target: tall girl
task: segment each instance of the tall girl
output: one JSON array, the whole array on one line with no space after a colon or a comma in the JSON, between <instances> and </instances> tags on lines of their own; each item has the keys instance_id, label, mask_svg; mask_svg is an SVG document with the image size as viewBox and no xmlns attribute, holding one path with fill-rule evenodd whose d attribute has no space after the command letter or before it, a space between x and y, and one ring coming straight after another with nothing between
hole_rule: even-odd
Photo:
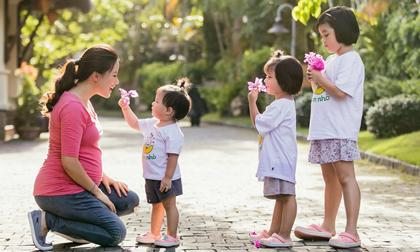
<instances>
[{"instance_id":1,"label":"tall girl","mask_svg":"<svg viewBox=\"0 0 420 252\"><path fill-rule=\"evenodd\" d=\"M359 55L353 48L352 44L356 43L359 36L359 27L353 11L346 7L338 6L329 9L320 15L317 25L323 44L328 51L333 54L328 57L326 61L325 74L310 68L307 72L308 79L312 81L314 94L312 99L310 123L308 139L311 143L310 147L309 160L312 163L320 164L325 184L324 199L324 219L321 225L313 224L307 227L296 227L295 232L296 236L303 239L328 239L330 246L341 248L348 248L360 246L360 239L357 230L357 224L360 206L360 192L354 169L354 160L360 159L357 141L361 122L363 106L363 87L365 72L363 63ZM336 237L332 238L336 232L335 222L340 203L343 196L346 213L346 229Z\"/></svg>"}]
</instances>

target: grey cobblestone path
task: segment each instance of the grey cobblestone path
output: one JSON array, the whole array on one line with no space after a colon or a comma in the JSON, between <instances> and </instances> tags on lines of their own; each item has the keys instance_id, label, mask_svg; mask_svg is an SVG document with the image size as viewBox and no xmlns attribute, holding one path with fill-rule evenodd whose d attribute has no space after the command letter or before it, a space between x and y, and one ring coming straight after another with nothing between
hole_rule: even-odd
<instances>
[{"instance_id":1,"label":"grey cobblestone path","mask_svg":"<svg viewBox=\"0 0 420 252\"><path fill-rule=\"evenodd\" d=\"M135 236L149 229L149 205L145 202L144 183L141 176L140 159L140 149L141 139L125 125L121 119L101 118L105 132L101 142L104 155L104 170L111 176L127 182L132 190L138 192L141 200L140 206L134 214L123 217L128 229L127 237L120 247L104 248L90 244L78 246L52 234L48 236L55 243L54 251L192 251L196 252L219 251L277 251L264 248L257 249L248 241L247 232L266 228L270 221L273 202L262 197L262 184L254 178L257 162L256 132L250 130L218 126L204 126L200 128L183 127L186 140L180 160L184 189L184 195L177 198L181 217L179 231L181 238L181 246L173 249L160 249L152 247L135 245ZM420 184L416 181L404 180L395 174L362 161L357 163L357 172L362 194L362 203L359 221L359 230L362 240L362 248L350 251L420 251ZM0 200L0 251L34 251L26 216L27 211L37 208L31 195L34 178L46 154L47 148L47 135L43 135L41 139L35 142L14 141L0 145L0 171L3 188ZM298 214L295 225L307 225L313 223L320 223L322 215L323 193L323 185L320 168L307 162L308 144L300 144L297 177L297 190ZM294 247L289 251L336 251L328 246L326 242L302 242L294 237ZM340 207L337 225L338 231L342 231L345 223L344 206Z\"/></svg>"}]
</instances>

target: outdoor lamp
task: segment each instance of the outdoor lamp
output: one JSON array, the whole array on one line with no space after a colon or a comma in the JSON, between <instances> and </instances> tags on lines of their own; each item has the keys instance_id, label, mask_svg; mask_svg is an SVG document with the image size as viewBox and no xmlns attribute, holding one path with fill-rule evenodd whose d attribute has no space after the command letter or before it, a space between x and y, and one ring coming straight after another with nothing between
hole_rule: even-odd
<instances>
[{"instance_id":1,"label":"outdoor lamp","mask_svg":"<svg viewBox=\"0 0 420 252\"><path fill-rule=\"evenodd\" d=\"M292 11L293 7L292 5L287 3L283 3L277 8L277 12L273 26L267 31L268 33L275 34L289 33L289 30L282 25L281 20L282 22L281 11L285 8L290 8L290 11ZM296 23L292 16L291 18L291 44L290 48L292 57L293 56L295 56L295 47L296 27Z\"/></svg>"}]
</instances>

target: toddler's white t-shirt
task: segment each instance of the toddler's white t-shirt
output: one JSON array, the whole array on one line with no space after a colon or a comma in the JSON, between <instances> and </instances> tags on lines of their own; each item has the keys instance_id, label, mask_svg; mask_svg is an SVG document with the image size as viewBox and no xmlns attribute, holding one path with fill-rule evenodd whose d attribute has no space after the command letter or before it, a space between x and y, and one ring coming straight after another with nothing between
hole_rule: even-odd
<instances>
[{"instance_id":1,"label":"toddler's white t-shirt","mask_svg":"<svg viewBox=\"0 0 420 252\"><path fill-rule=\"evenodd\" d=\"M140 132L144 137L144 141L142 153L143 176L145 179L158 180L162 180L165 175L168 157L168 154L180 154L184 140L184 136L179 126L175 123L161 127L157 127L158 119L155 118L139 119ZM181 178L180 168L178 162L172 179L175 180Z\"/></svg>"}]
</instances>

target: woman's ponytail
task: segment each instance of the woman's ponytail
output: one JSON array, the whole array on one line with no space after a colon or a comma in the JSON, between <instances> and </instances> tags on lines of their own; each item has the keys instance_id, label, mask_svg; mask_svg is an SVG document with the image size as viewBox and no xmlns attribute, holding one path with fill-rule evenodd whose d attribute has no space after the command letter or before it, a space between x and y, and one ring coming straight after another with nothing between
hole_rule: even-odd
<instances>
[{"instance_id":1,"label":"woman's ponytail","mask_svg":"<svg viewBox=\"0 0 420 252\"><path fill-rule=\"evenodd\" d=\"M69 90L74 87L77 83L77 78L76 67L77 61L69 60L63 67L64 72L62 72L61 76L56 79L55 84L55 92L50 92L45 94L43 98L44 102L40 102L45 104L43 110L43 115L50 113L55 105L59 100L61 96L64 92Z\"/></svg>"}]
</instances>

